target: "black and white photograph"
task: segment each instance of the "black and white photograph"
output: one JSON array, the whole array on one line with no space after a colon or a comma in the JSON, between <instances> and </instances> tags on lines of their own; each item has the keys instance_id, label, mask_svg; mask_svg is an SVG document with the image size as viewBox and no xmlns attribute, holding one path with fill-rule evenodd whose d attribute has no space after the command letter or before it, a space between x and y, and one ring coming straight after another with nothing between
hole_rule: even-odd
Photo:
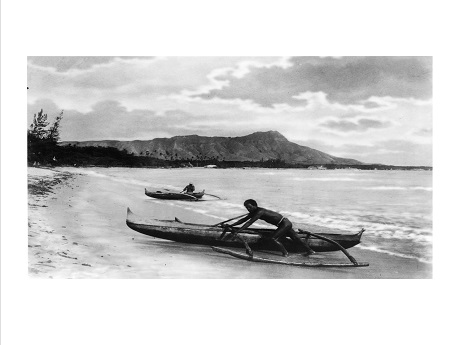
<instances>
[{"instance_id":1,"label":"black and white photograph","mask_svg":"<svg viewBox=\"0 0 460 345\"><path fill-rule=\"evenodd\" d=\"M432 57L365 57L336 56L306 57L53 57L29 56L27 62L28 141L29 275L39 278L423 278L432 278Z\"/></svg>"},{"instance_id":2,"label":"black and white photograph","mask_svg":"<svg viewBox=\"0 0 460 345\"><path fill-rule=\"evenodd\" d=\"M108 1L4 0L1 4L1 345L162 344L337 344L366 345L455 343L460 284L457 276L459 167L456 151L459 66L456 50L458 20L454 1L265 1L156 0Z\"/></svg>"}]
</instances>

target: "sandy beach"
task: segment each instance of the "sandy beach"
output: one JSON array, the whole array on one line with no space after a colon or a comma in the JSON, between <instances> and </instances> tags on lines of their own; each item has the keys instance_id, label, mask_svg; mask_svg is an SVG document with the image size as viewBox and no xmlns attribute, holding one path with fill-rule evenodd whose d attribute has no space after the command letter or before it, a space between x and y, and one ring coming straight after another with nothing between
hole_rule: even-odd
<instances>
[{"instance_id":1,"label":"sandy beach","mask_svg":"<svg viewBox=\"0 0 460 345\"><path fill-rule=\"evenodd\" d=\"M68 172L65 168L52 169L28 168L29 196L29 238L28 242L29 264L29 276L40 278L189 278L259 278L328 279L351 278L357 279L384 278L432 278L432 266L418 261L365 250L358 247L350 249L350 253L360 262L369 262L369 267L351 268L301 268L282 265L248 262L217 253L206 246L184 244L153 238L135 232L125 225L127 206L140 215L169 219L175 216L190 222L215 223L215 219L166 204L154 203L145 196L142 187L134 188L130 185L89 175ZM329 262L347 262L347 258L340 252L316 254L315 259L323 259Z\"/></svg>"}]
</instances>

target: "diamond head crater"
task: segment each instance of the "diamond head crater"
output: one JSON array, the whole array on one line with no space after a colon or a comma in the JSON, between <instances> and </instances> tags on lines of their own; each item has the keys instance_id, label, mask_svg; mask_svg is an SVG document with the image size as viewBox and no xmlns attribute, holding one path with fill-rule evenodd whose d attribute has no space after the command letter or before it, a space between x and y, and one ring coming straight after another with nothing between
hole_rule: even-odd
<instances>
[{"instance_id":1,"label":"diamond head crater","mask_svg":"<svg viewBox=\"0 0 460 345\"><path fill-rule=\"evenodd\" d=\"M174 168L183 167L242 168L248 167L275 168L343 169L348 168L367 170L373 169L382 170L398 169L413 170L417 169L431 170L431 167L419 166L394 166L375 163L365 163L354 159L334 156L318 150L291 142L276 130L275 131L257 132L244 136L234 137L187 135L168 138L156 138L149 140L133 140L127 141L111 140L89 141L63 141L45 149L40 149L36 144L29 152L29 165L48 165L95 166L156 167Z\"/></svg>"}]
</instances>

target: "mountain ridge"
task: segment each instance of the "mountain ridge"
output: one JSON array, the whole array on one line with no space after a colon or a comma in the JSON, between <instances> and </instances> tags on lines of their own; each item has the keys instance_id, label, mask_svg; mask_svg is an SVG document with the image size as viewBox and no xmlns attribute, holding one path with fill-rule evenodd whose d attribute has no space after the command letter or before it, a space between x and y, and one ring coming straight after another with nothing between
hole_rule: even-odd
<instances>
[{"instance_id":1,"label":"mountain ridge","mask_svg":"<svg viewBox=\"0 0 460 345\"><path fill-rule=\"evenodd\" d=\"M291 142L277 131L268 131L266 132L257 132L240 137L206 136L193 135L177 136L169 138L156 138L149 140L134 140L128 141L110 140L88 141L64 141L59 144L63 146L68 145L83 147L93 146L100 147L113 147L119 150L124 150L137 156L147 156L160 159L173 160L179 159L184 160L200 160L213 159L229 161L255 161L280 160L290 164L336 164L340 165L353 164L361 165L365 163L352 159L333 156L318 150Z\"/></svg>"}]
</instances>

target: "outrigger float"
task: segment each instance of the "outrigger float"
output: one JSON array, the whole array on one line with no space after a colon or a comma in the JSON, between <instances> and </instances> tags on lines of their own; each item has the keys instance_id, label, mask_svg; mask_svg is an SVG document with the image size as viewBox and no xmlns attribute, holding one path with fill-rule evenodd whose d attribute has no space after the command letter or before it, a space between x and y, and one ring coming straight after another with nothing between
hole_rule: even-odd
<instances>
[{"instance_id":1,"label":"outrigger float","mask_svg":"<svg viewBox=\"0 0 460 345\"><path fill-rule=\"evenodd\" d=\"M138 232L148 236L184 243L206 245L211 246L214 251L250 261L283 264L308 267L359 267L368 266L368 263L359 263L350 255L346 249L356 246L360 242L364 229L355 233L343 234L332 232L312 233L308 231L297 229L299 236L316 252L329 252L341 250L349 259L352 263L334 264L307 262L294 262L286 260L268 259L258 256L251 255L253 250L278 251L276 245L268 239L275 229L267 228L249 228L240 232L235 236L228 238L222 236L224 223L241 217L236 217L214 225L200 224L182 222L177 217L173 220L161 220L152 218L146 219L136 215L128 207L126 222L128 227ZM280 241L289 253L299 253L304 252L305 248L286 238L280 239ZM241 252L220 247L241 248L246 248L246 254ZM232 227L231 231L237 231L240 227Z\"/></svg>"}]
</instances>

